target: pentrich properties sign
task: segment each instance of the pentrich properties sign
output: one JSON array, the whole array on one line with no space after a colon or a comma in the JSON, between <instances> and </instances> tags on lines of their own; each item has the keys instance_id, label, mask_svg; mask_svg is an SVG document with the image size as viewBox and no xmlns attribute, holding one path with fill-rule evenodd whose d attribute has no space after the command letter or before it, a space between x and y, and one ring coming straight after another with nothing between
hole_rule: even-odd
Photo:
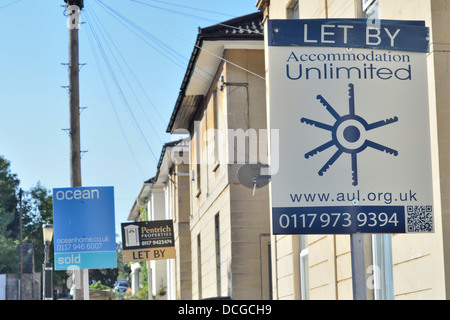
<instances>
[{"instance_id":1,"label":"pentrich properties sign","mask_svg":"<svg viewBox=\"0 0 450 320\"><path fill-rule=\"evenodd\" d=\"M278 172L271 177L272 226L274 234L309 234L433 232L434 228L433 218L429 119L426 56L428 49L428 29L423 22L381 20L378 28L369 27L362 19L321 19L317 20L269 20L267 26L267 44L269 119L270 130L279 129L279 145L271 144L271 159L278 159Z\"/></svg>"},{"instance_id":2,"label":"pentrich properties sign","mask_svg":"<svg viewBox=\"0 0 450 320\"><path fill-rule=\"evenodd\" d=\"M153 221L127 222L121 224L122 233L123 255L123 262L131 262L153 260L158 260L175 259L175 247L173 221L171 220L155 220Z\"/></svg>"}]
</instances>

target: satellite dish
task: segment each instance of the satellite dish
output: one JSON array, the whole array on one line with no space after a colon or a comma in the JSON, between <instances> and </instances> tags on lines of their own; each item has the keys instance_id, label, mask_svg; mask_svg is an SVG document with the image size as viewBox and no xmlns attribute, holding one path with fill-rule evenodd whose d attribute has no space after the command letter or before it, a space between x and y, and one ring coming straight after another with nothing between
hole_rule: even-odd
<instances>
[{"instance_id":1,"label":"satellite dish","mask_svg":"<svg viewBox=\"0 0 450 320\"><path fill-rule=\"evenodd\" d=\"M245 164L240 167L237 172L237 177L240 183L246 187L253 189L253 195L256 188L261 188L265 186L269 183L270 179L270 175L261 175L261 168L268 168L268 164L257 163L255 164Z\"/></svg>"}]
</instances>

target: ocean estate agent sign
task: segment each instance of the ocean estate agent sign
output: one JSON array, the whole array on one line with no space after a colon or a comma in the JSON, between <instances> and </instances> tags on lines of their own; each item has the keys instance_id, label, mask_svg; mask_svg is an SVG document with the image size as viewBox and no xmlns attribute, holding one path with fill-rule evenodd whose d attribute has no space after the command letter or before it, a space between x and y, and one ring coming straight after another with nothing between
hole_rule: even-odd
<instances>
[{"instance_id":1,"label":"ocean estate agent sign","mask_svg":"<svg viewBox=\"0 0 450 320\"><path fill-rule=\"evenodd\" d=\"M53 188L54 260L55 270L80 269L115 268L117 263L115 232L114 187L75 187L73 188Z\"/></svg>"},{"instance_id":2,"label":"ocean estate agent sign","mask_svg":"<svg viewBox=\"0 0 450 320\"><path fill-rule=\"evenodd\" d=\"M152 260L162 260L175 258L175 248L173 222L172 220L157 220L153 221L129 222L121 224L122 233L123 255L123 262L130 262Z\"/></svg>"},{"instance_id":3,"label":"ocean estate agent sign","mask_svg":"<svg viewBox=\"0 0 450 320\"><path fill-rule=\"evenodd\" d=\"M427 85L426 53L428 49L428 29L421 21L402 21L380 20L377 28L368 25L365 19L319 19L315 20L269 20L267 26L267 44L269 115L270 130L279 129L279 146L271 145L272 159L278 159L278 172L271 177L272 224L274 234L332 234L361 232L376 233L434 232L433 219L429 115Z\"/></svg>"}]
</instances>

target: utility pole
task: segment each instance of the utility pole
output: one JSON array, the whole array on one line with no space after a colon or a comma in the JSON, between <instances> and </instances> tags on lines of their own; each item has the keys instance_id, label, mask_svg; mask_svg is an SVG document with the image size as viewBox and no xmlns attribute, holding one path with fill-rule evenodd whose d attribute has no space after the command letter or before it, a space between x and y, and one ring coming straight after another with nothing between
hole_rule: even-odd
<instances>
[{"instance_id":1,"label":"utility pole","mask_svg":"<svg viewBox=\"0 0 450 320\"><path fill-rule=\"evenodd\" d=\"M22 201L23 191L21 188L19 191L19 237L20 245L19 243L20 249L20 259L19 257L20 263L20 274L19 278L20 284L20 296L19 300L23 300L23 210Z\"/></svg>"},{"instance_id":2,"label":"utility pole","mask_svg":"<svg viewBox=\"0 0 450 320\"><path fill-rule=\"evenodd\" d=\"M78 28L78 27L69 28L69 63L68 67L69 75L69 102L70 124L70 155L71 171L70 178L72 187L79 187L82 185L81 178L81 163L80 140L80 122L79 118L80 114L79 101L79 49ZM78 13L68 13L73 15Z\"/></svg>"},{"instance_id":3,"label":"utility pole","mask_svg":"<svg viewBox=\"0 0 450 320\"><path fill-rule=\"evenodd\" d=\"M70 173L71 187L82 187L81 174L81 161L80 138L80 118L79 79L79 39L78 35L80 11L84 8L83 0L64 0L67 6L68 20L67 24L69 31L69 62L68 66L69 78L69 103L70 125ZM75 283L74 300L84 300L89 299L89 293L87 284L88 282L88 269L79 269L73 271L75 275Z\"/></svg>"}]
</instances>

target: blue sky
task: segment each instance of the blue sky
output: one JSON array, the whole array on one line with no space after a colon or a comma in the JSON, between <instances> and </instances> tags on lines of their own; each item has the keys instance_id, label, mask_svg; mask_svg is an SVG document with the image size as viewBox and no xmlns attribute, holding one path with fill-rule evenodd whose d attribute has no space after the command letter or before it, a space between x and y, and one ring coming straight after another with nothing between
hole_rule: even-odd
<instances>
[{"instance_id":1,"label":"blue sky","mask_svg":"<svg viewBox=\"0 0 450 320\"><path fill-rule=\"evenodd\" d=\"M88 150L82 157L82 186L115 186L116 233L120 234L120 223L124 222L144 181L154 176L162 144L173 139L166 130L196 38L199 27L206 27L236 17L257 11L254 0L229 0L225 1L207 0L85 0L85 8L82 12L80 34L80 63L84 64L80 71L81 150ZM68 59L68 31L64 14L64 1L0 0L0 154L11 162L11 171L18 174L22 189L28 190L39 182L48 189L70 186L69 137L65 129L69 128L68 95L64 86L68 85L67 68L63 65Z\"/></svg>"}]
</instances>

